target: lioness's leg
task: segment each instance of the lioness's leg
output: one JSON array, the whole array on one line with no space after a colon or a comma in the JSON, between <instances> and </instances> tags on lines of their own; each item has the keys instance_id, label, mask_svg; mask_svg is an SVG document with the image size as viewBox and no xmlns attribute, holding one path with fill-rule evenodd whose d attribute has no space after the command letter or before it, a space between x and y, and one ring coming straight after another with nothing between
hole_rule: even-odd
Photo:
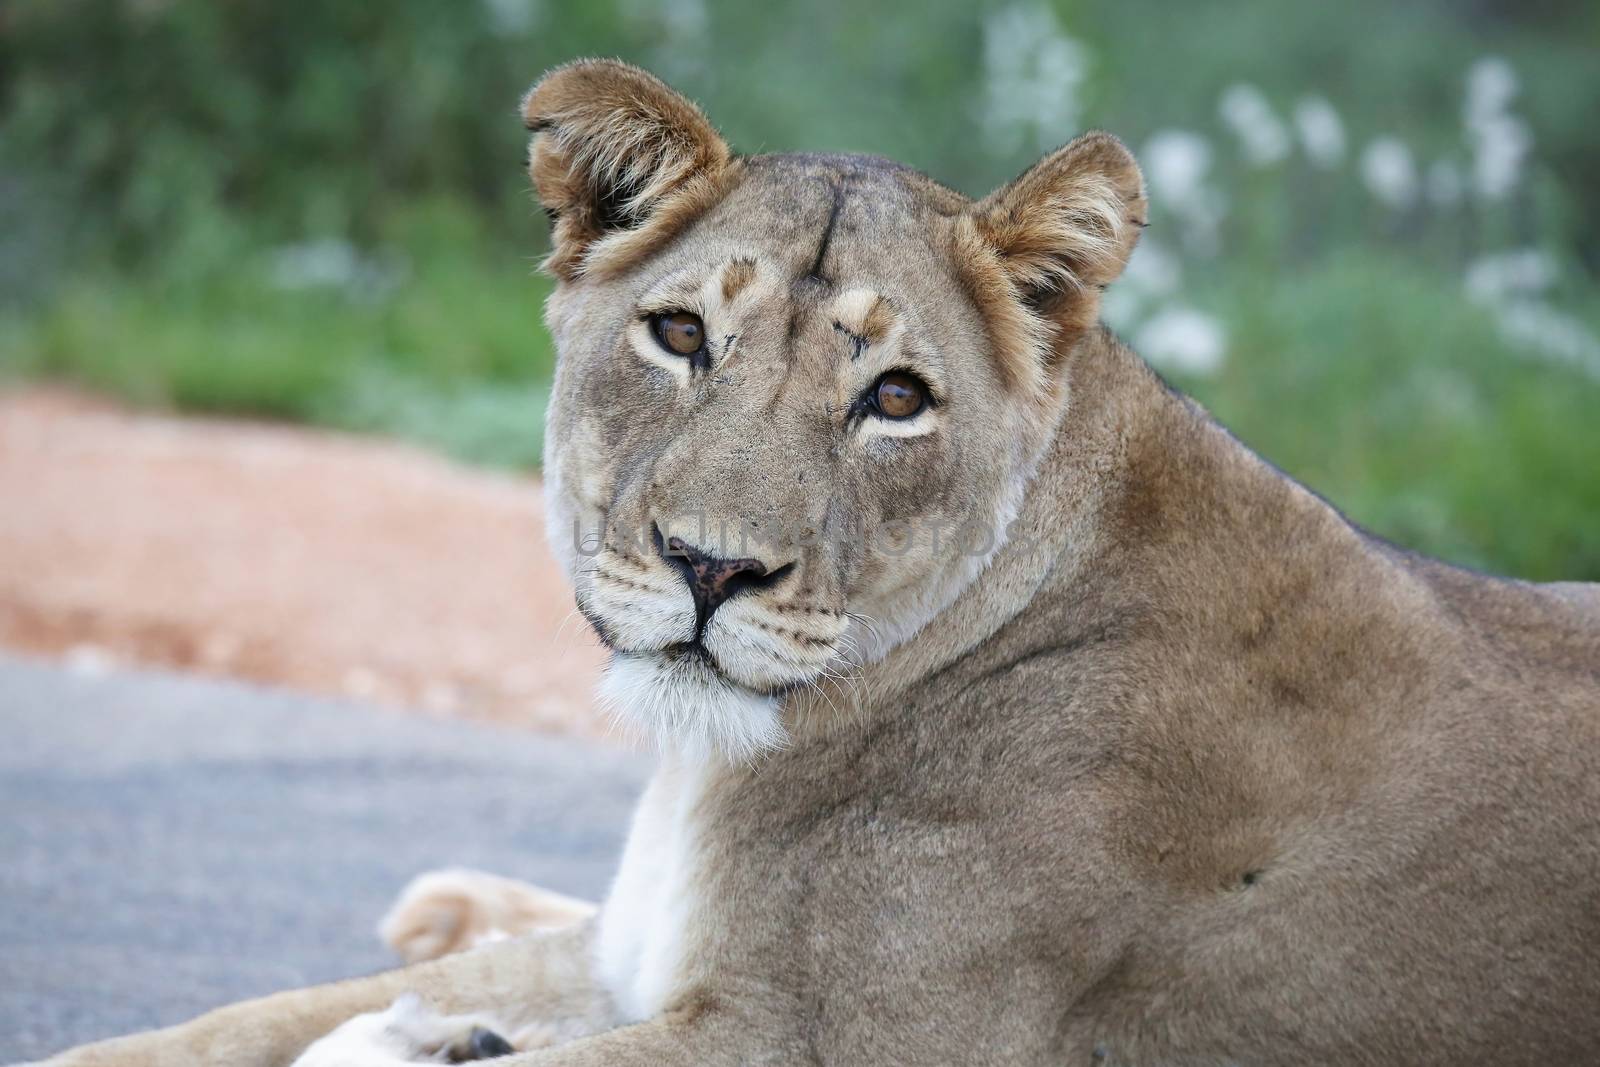
<instances>
[{"instance_id":1,"label":"lioness's leg","mask_svg":"<svg viewBox=\"0 0 1600 1067\"><path fill-rule=\"evenodd\" d=\"M80 1047L47 1062L53 1067L286 1067L310 1044L358 1014L386 1009L400 996L414 992L447 1014L486 1013L514 1029L534 1023L549 1023L570 1037L610 1026L608 1000L590 975L593 922L574 927L486 945L476 950L370 977L288 992L221 1008L180 1026Z\"/></svg>"},{"instance_id":2,"label":"lioness's leg","mask_svg":"<svg viewBox=\"0 0 1600 1067\"><path fill-rule=\"evenodd\" d=\"M534 1051L492 1061L496 1067L721 1067L748 1067L752 1065L814 1062L804 1045L778 1018L740 1019L693 1007L638 1024L618 1028L551 1049Z\"/></svg>"},{"instance_id":3,"label":"lioness's leg","mask_svg":"<svg viewBox=\"0 0 1600 1067\"><path fill-rule=\"evenodd\" d=\"M494 1058L495 1067L706 1067L801 1062L809 1059L801 1043L779 1019L739 1020L699 1005L669 1012L653 1020L614 1029L545 1049L527 1045L521 1054ZM415 1010L413 1005L400 1004L382 1014L369 1015L347 1022L292 1067L393 1067L414 1062L442 1062L427 1052L451 1040L459 1043L473 1031L474 1019L430 1016L424 1005L417 1029L430 1032L426 1042L396 1040L392 1025L382 1032L392 1016Z\"/></svg>"},{"instance_id":4,"label":"lioness's leg","mask_svg":"<svg viewBox=\"0 0 1600 1067\"><path fill-rule=\"evenodd\" d=\"M292 1067L392 1067L420 1063L455 1063L503 1057L516 1051L548 1047L561 1041L561 1035L548 1026L529 1027L509 1040L500 1031L506 1027L498 1018L485 1014L446 1016L418 997L406 996L396 1001L386 1011L360 1014L312 1044Z\"/></svg>"},{"instance_id":5,"label":"lioness's leg","mask_svg":"<svg viewBox=\"0 0 1600 1067\"><path fill-rule=\"evenodd\" d=\"M522 882L471 869L451 868L421 874L407 885L379 925L379 936L407 963L418 963L468 949L485 942L570 926L596 915L596 905Z\"/></svg>"}]
</instances>

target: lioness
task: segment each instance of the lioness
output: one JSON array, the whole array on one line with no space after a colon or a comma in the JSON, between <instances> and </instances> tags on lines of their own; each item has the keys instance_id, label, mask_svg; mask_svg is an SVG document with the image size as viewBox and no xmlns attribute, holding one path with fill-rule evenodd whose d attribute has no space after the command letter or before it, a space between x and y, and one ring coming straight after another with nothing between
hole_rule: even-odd
<instances>
[{"instance_id":1,"label":"lioness","mask_svg":"<svg viewBox=\"0 0 1600 1067\"><path fill-rule=\"evenodd\" d=\"M554 227L548 323L560 349L546 468L551 540L570 570L580 608L613 654L604 689L611 705L660 739L662 765L641 802L615 885L598 918L369 978L225 1008L181 1027L68 1052L57 1064L269 1067L439 1061L545 1042L505 1063L597 1067L726 1064L1567 1064L1600 1062L1600 586L1530 584L1469 574L1382 543L1260 459L1160 379L1098 323L1100 292L1119 275L1147 217L1141 172L1120 141L1091 132L976 203L904 166L864 156L735 156L691 102L623 63L583 61L550 72L525 100L533 180Z\"/></svg>"}]
</instances>

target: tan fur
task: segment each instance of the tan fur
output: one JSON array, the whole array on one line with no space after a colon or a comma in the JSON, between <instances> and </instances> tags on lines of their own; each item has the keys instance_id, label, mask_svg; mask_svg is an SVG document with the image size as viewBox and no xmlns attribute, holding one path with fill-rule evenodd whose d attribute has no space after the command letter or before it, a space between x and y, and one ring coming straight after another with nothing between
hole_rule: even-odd
<instances>
[{"instance_id":1,"label":"tan fur","mask_svg":"<svg viewBox=\"0 0 1600 1067\"><path fill-rule=\"evenodd\" d=\"M594 916L596 909L592 904L484 872L464 869L449 869L430 872L411 881L379 925L379 937L407 964L429 960L504 938L571 926Z\"/></svg>"},{"instance_id":2,"label":"tan fur","mask_svg":"<svg viewBox=\"0 0 1600 1067\"><path fill-rule=\"evenodd\" d=\"M756 277L756 265L753 260L740 258L730 261L722 273L722 296L725 301L732 302Z\"/></svg>"},{"instance_id":3,"label":"tan fur","mask_svg":"<svg viewBox=\"0 0 1600 1067\"><path fill-rule=\"evenodd\" d=\"M612 63L581 60L553 72L530 92L522 104L525 125L536 134L529 156L530 177L555 222L555 249L545 268L569 280L588 270L603 270L608 261L636 256L669 237L714 200L730 167L730 152L698 109L646 72ZM612 235L615 248L591 247L609 229L606 210L616 211L631 223L649 219L648 224Z\"/></svg>"},{"instance_id":4,"label":"tan fur","mask_svg":"<svg viewBox=\"0 0 1600 1067\"><path fill-rule=\"evenodd\" d=\"M549 322L561 350L546 465L555 545L568 561L585 614L615 651L619 708L663 741L663 769L646 796L618 889L594 925L489 946L384 976L226 1009L181 1028L70 1053L61 1064L280 1066L339 1021L412 990L457 1011L591 1036L505 1061L508 1067L749 1064L1571 1064L1600 1062L1600 588L1537 585L1470 574L1383 544L1252 454L1094 322L1098 296L1130 252L1145 207L1136 165L1114 138L1090 134L977 204L897 165L857 156L731 158L696 110L632 67L587 62L552 73L532 94L576 123L534 166L542 196L559 210ZM726 602L705 624L702 659L679 654L698 624L682 576L649 545L609 531L689 515L770 527L800 516L789 535L742 549L785 577ZM667 299L692 303L717 344L698 373L653 348L639 311ZM617 982L606 933L626 926L659 886L670 970L639 955L638 973L667 984ZM886 369L923 375L942 402L906 425L851 414L853 402ZM965 555L944 542L899 555L863 546L915 542L904 523L968 519L1000 527L999 543ZM833 327L843 293L891 303L894 324L874 340L865 322ZM565 543L598 521L608 530L593 558ZM714 198L673 202L702 176ZM632 202L625 219L583 206L588 203ZM655 211L670 211L670 237L650 236Z\"/></svg>"},{"instance_id":5,"label":"tan fur","mask_svg":"<svg viewBox=\"0 0 1600 1067\"><path fill-rule=\"evenodd\" d=\"M960 265L975 301L989 310L993 350L1002 363L1008 381L1027 391L1044 381L1037 371L1059 351L1067 350L1098 320L1098 293L1120 273L1146 221L1147 206L1142 176L1127 150L1111 134L1089 133L1050 155L1013 182L996 191L957 221L953 256ZM1042 315L1028 315L1029 305L1047 311Z\"/></svg>"},{"instance_id":6,"label":"tan fur","mask_svg":"<svg viewBox=\"0 0 1600 1067\"><path fill-rule=\"evenodd\" d=\"M897 321L891 301L870 289L856 288L844 292L834 304L835 321L838 328L855 338L859 338L863 345L880 344L886 342Z\"/></svg>"}]
</instances>

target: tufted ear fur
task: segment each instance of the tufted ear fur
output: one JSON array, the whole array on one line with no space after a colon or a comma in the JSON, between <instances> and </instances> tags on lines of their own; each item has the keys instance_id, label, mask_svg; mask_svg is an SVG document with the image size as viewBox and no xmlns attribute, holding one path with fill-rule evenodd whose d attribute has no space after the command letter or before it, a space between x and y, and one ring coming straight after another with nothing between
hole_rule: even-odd
<instances>
[{"instance_id":1,"label":"tufted ear fur","mask_svg":"<svg viewBox=\"0 0 1600 1067\"><path fill-rule=\"evenodd\" d=\"M569 281L584 273L603 274L635 258L680 229L720 196L734 167L729 148L696 105L647 72L616 60L580 60L549 71L530 91L523 102L524 121L533 135L528 168L539 198L553 223L553 249L545 268Z\"/></svg>"},{"instance_id":2,"label":"tufted ear fur","mask_svg":"<svg viewBox=\"0 0 1600 1067\"><path fill-rule=\"evenodd\" d=\"M1146 221L1147 205L1142 174L1130 151L1115 136L1099 131L1084 134L1041 160L1026 172L973 206L959 231L970 280L995 325L1002 361L1011 361L1013 374L1028 374L1028 364L1048 366L1060 340L1069 339L1096 325L1100 291L1120 275Z\"/></svg>"}]
</instances>

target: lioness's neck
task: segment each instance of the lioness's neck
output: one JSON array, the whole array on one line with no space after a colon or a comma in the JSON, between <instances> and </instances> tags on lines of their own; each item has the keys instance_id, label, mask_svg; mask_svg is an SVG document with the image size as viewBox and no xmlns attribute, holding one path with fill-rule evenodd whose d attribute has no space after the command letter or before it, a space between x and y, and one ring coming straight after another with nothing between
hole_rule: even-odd
<instances>
[{"instance_id":1,"label":"lioness's neck","mask_svg":"<svg viewBox=\"0 0 1600 1067\"><path fill-rule=\"evenodd\" d=\"M1181 403L1167 394L1156 377L1108 332L1094 331L1069 354L1066 409L1024 495L1024 501L1007 539L985 570L948 609L888 658L885 665L895 676L924 677L963 655L1023 612L1047 589L1074 584L1103 548L1103 518L1109 501L1122 490L1131 435L1139 434L1152 416L1151 407Z\"/></svg>"},{"instance_id":2,"label":"lioness's neck","mask_svg":"<svg viewBox=\"0 0 1600 1067\"><path fill-rule=\"evenodd\" d=\"M1205 416L1192 401L1175 392L1107 330L1095 330L1068 353L1068 406L1035 472L1010 535L984 572L947 608L917 634L865 671L855 696L869 707L888 703L909 684L943 670L1006 628L1008 643L1059 640L1073 629L1076 607L1090 600L1139 599L1137 586L1158 584L1167 553L1149 550L1157 543L1234 536L1218 526L1221 513L1248 514L1253 507L1210 506L1207 501L1252 499L1269 508L1310 510L1318 524L1343 527L1336 514L1307 492L1277 474Z\"/></svg>"}]
</instances>

